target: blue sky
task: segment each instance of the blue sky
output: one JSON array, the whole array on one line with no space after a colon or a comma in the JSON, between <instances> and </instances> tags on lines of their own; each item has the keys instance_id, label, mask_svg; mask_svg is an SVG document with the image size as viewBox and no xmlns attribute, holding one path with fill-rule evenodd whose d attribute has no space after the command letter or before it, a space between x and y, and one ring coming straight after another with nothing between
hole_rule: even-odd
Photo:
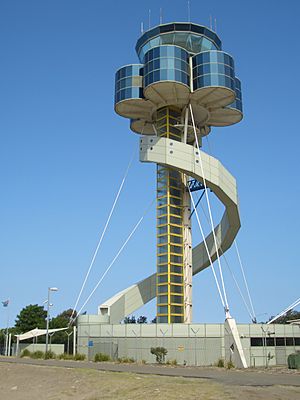
<instances>
[{"instance_id":1,"label":"blue sky","mask_svg":"<svg viewBox=\"0 0 300 400\"><path fill-rule=\"evenodd\" d=\"M151 7L151 27L159 23L159 8L163 9L163 22L187 21L187 1L122 1L106 2L93 0L11 1L0 2L0 116L0 182L1 186L0 209L0 300L10 299L10 318L12 322L21 308L29 304L42 304L47 297L47 286L57 286L61 290L53 295L53 315L73 306L94 250L130 157L138 145L138 136L130 131L128 121L115 114L113 109L114 73L121 65L137 62L135 43L140 34L141 20L148 28L148 11ZM198 2L191 0L191 21L209 26L209 15L217 19L217 31L223 43L223 49L234 57L237 75L241 78L245 119L234 127L214 128L203 148L221 161L237 179L239 192L242 227L237 238L259 321L280 311L299 297L300 272L297 251L299 244L299 129L298 125L299 107L299 2L221 1ZM155 195L155 166L140 164L136 157L82 299L86 298L129 233ZM89 313L96 313L97 305L117 292L155 271L155 208L151 209L145 220L85 309ZM211 270L208 269L194 278L194 322L220 322L224 318ZM232 313L239 322L248 322L249 318L223 261L227 291ZM227 255L231 268L241 283L236 255L232 248ZM152 318L155 313L155 302L139 312ZM0 309L0 327L6 324L5 309ZM194 243L199 239L198 228L194 222ZM213 201L217 221L220 207Z\"/></svg>"}]
</instances>

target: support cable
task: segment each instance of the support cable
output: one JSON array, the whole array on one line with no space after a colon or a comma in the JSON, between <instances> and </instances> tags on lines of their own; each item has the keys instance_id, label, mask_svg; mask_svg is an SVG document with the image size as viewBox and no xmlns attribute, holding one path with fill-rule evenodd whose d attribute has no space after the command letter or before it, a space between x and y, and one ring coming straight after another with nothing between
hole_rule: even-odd
<instances>
[{"instance_id":1,"label":"support cable","mask_svg":"<svg viewBox=\"0 0 300 400\"><path fill-rule=\"evenodd\" d=\"M256 323L257 320L256 315L253 304L248 284L246 277L238 248L236 239L235 238L234 242L242 274L247 293L249 301L249 302L252 312L250 312L248 305L245 300L243 294L242 296L241 290L237 282L236 281L235 277L229 266L228 262L225 255L220 247L221 250L228 268L236 284L244 303L251 318L252 322ZM207 142L209 153L212 154L212 150L208 136L205 137ZM205 213L205 212L201 204L201 207L205 215Z\"/></svg>"},{"instance_id":2,"label":"support cable","mask_svg":"<svg viewBox=\"0 0 300 400\"><path fill-rule=\"evenodd\" d=\"M284 310L276 316L269 321L268 320L267 324L271 324L272 323L279 318L285 314L289 311L291 310L299 304L300 304L300 298L299 298Z\"/></svg>"},{"instance_id":3,"label":"support cable","mask_svg":"<svg viewBox=\"0 0 300 400\"><path fill-rule=\"evenodd\" d=\"M120 255L131 238L143 220L146 215L149 211L153 204L155 199L154 199L138 221L127 238L124 242L111 262L105 271L88 297L78 312L75 318L71 320L70 319L70 323L73 323L77 318L80 314L83 309L89 301L111 268Z\"/></svg>"},{"instance_id":4,"label":"support cable","mask_svg":"<svg viewBox=\"0 0 300 400\"><path fill-rule=\"evenodd\" d=\"M189 217L190 220L193 215L195 211L195 210L199 204L204 195L204 190L206 189L204 189L201 195L197 201L195 205L195 207L192 211Z\"/></svg>"},{"instance_id":5,"label":"support cable","mask_svg":"<svg viewBox=\"0 0 300 400\"><path fill-rule=\"evenodd\" d=\"M136 154L135 150L131 158L127 167L116 196L106 222L100 238L97 245L85 277L73 309L72 308L72 313L70 317L70 322L72 319L75 311L80 299L86 283L91 271L98 253L100 246L102 242L108 226L116 205L127 177L128 173L133 161Z\"/></svg>"},{"instance_id":6,"label":"support cable","mask_svg":"<svg viewBox=\"0 0 300 400\"><path fill-rule=\"evenodd\" d=\"M220 247L220 250L221 252L228 269L232 277L235 284L242 299L245 306L250 317L250 318L253 322L256 321L256 317L254 313L253 315L248 305L240 287L230 266L226 256L221 247L218 238L217 239L218 243ZM200 202L200 206L202 210L207 222L209 223L209 219L204 208L202 204Z\"/></svg>"},{"instance_id":7,"label":"support cable","mask_svg":"<svg viewBox=\"0 0 300 400\"><path fill-rule=\"evenodd\" d=\"M225 308L225 304L221 291L220 287L215 271L211 257L207 244L206 240L202 227L199 217L197 209L196 210L194 200L193 198L189 187L188 185L188 189L192 203L195 213L198 224L203 240L204 245L208 256L213 273L217 287L219 294L223 307L224 308Z\"/></svg>"},{"instance_id":8,"label":"support cable","mask_svg":"<svg viewBox=\"0 0 300 400\"><path fill-rule=\"evenodd\" d=\"M219 253L214 226L208 194L205 176L203 166L201 154L199 146L198 138L197 136L195 122L193 112L191 104L189 104L189 105L191 116L194 132L195 140L198 152L199 159L200 163L201 171L203 179L203 186L204 184L206 198L209 214L212 231L217 257L219 270L222 286L224 296L225 304L225 313L227 314L229 311L228 301L223 277Z\"/></svg>"},{"instance_id":9,"label":"support cable","mask_svg":"<svg viewBox=\"0 0 300 400\"><path fill-rule=\"evenodd\" d=\"M253 321L256 321L256 315L254 309L252 300L249 289L247 281L244 270L240 255L236 240L234 240L234 242L238 258L239 262L243 277L245 286L246 288L249 300L253 315Z\"/></svg>"}]
</instances>

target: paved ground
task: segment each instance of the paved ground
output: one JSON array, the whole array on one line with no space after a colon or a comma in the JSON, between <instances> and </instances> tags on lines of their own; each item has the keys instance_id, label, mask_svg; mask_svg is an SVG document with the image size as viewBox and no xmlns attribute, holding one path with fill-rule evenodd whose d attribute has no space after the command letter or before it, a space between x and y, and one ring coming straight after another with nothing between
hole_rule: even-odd
<instances>
[{"instance_id":1,"label":"paved ground","mask_svg":"<svg viewBox=\"0 0 300 400\"><path fill-rule=\"evenodd\" d=\"M0 363L0 400L134 400L144 400L151 397L157 400L187 400L191 399L202 400L300 400L300 386L295 386L271 384L267 376L274 375L254 372L248 386L238 385L239 376L243 376L245 372L233 371L217 371L199 368L197 378L174 376L151 375L148 371L154 371L160 374L165 373L182 373L182 369L191 374L194 369L182 368L165 368L154 366L120 365L108 364L104 368L119 369L132 369L139 368L144 374L127 372L114 372L94 369L105 366L86 363L81 363L46 361L39 361L38 365L34 365L31 360L22 360L22 364L16 360L12 362L2 359ZM252 379L261 375L269 382L269 386L257 386ZM211 379L199 378L199 375L212 375ZM294 375L282 373L281 375Z\"/></svg>"},{"instance_id":2,"label":"paved ground","mask_svg":"<svg viewBox=\"0 0 300 400\"><path fill-rule=\"evenodd\" d=\"M174 367L145 364L121 364L104 362L102 363L86 362L55 360L36 360L24 358L0 357L0 362L50 366L89 369L107 371L122 372L144 374L148 374L166 376L176 376L190 378L201 378L213 380L217 382L229 385L239 385L260 387L278 385L300 387L300 370L288 370L287 368L275 369L228 370L221 368L212 367L208 368L198 367L182 367L178 366Z\"/></svg>"}]
</instances>

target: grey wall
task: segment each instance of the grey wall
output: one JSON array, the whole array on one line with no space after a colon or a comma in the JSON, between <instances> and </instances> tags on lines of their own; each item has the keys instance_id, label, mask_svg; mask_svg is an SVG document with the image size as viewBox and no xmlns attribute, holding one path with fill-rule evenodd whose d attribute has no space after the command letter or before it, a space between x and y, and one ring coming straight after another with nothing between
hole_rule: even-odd
<instances>
[{"instance_id":1,"label":"grey wall","mask_svg":"<svg viewBox=\"0 0 300 400\"><path fill-rule=\"evenodd\" d=\"M168 350L166 360L176 359L179 364L206 366L213 365L221 358L229 361L231 355L228 347L223 324L120 324L112 325L99 323L100 319L97 315L79 316L78 323L78 352L85 354L91 361L97 352L108 354L112 358L131 357L138 361L155 362L155 356L150 353L151 347L163 346ZM300 327L295 325L281 325L237 324L248 366L264 366L267 361L270 366L286 364L288 355L300 349L300 346L267 346L255 347L251 346L250 338L273 337L300 337Z\"/></svg>"}]
</instances>

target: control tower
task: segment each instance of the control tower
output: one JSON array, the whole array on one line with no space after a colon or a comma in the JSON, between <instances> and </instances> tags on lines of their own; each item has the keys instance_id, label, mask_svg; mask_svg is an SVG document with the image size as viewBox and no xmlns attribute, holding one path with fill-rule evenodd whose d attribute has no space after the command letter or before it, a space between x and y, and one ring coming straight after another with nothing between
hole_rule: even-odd
<instances>
[{"instance_id":1,"label":"control tower","mask_svg":"<svg viewBox=\"0 0 300 400\"><path fill-rule=\"evenodd\" d=\"M222 50L221 40L216 33L206 27L191 23L169 23L157 26L145 32L137 41L136 48L139 63L124 66L116 72L115 89L115 110L119 115L130 119L130 127L132 131L141 135L140 144L140 161L157 163L157 272L145 282L144 287L150 287L155 281L155 294L148 294L147 302L155 296L157 300L157 323L192 323L192 275L207 267L230 247L240 227L236 186L235 180L219 161L200 150L202 138L211 132L212 127L228 126L239 122L243 118L240 82L235 73L234 61L232 56ZM222 220L202 242L193 249L191 225L191 191L199 189L204 190L210 188L225 206L225 210ZM125 290L104 305L107 309L127 293ZM147 295L136 301L136 307L146 302ZM122 315L134 309L126 306L126 298L123 302L125 309ZM134 292L132 286L129 291Z\"/></svg>"}]
</instances>

